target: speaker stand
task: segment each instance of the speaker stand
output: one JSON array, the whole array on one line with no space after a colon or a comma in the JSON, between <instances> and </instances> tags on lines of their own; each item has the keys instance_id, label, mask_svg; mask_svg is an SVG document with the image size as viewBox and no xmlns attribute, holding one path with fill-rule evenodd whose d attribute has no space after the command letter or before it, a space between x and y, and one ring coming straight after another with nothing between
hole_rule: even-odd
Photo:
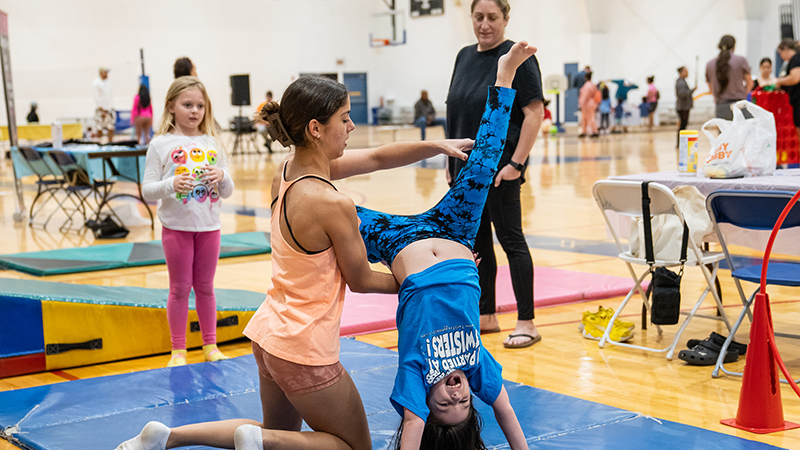
<instances>
[{"instance_id":1,"label":"speaker stand","mask_svg":"<svg viewBox=\"0 0 800 450\"><path fill-rule=\"evenodd\" d=\"M255 153L259 154L261 153L258 147L256 139L256 132L243 130L242 124L237 120L234 129L235 136L233 149L231 155L231 156L235 156L238 154L250 154ZM242 105L239 105L239 110L238 117L242 117ZM248 147L252 147L255 152L248 152Z\"/></svg>"}]
</instances>

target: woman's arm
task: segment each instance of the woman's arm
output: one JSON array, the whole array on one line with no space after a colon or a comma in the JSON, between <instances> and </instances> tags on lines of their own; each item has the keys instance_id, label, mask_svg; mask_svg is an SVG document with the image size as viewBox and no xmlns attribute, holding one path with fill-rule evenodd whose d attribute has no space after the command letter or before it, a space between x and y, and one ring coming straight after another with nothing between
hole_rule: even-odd
<instances>
[{"instance_id":1,"label":"woman's arm","mask_svg":"<svg viewBox=\"0 0 800 450\"><path fill-rule=\"evenodd\" d=\"M330 162L330 175L333 180L407 165L439 154L443 154L467 160L468 156L465 152L472 148L473 141L469 139L461 139L457 140L442 140L415 142L400 142L388 144L377 148L353 150L346 151L343 156Z\"/></svg>"},{"instance_id":2,"label":"woman's arm","mask_svg":"<svg viewBox=\"0 0 800 450\"><path fill-rule=\"evenodd\" d=\"M792 86L797 85L800 81L800 67L793 67L787 75L787 76L779 78L775 83L775 87L786 86Z\"/></svg>"},{"instance_id":3,"label":"woman's arm","mask_svg":"<svg viewBox=\"0 0 800 450\"><path fill-rule=\"evenodd\" d=\"M421 444L421 441L425 426L425 421L404 407L403 430L401 438L401 450L418 450Z\"/></svg>"},{"instance_id":4,"label":"woman's arm","mask_svg":"<svg viewBox=\"0 0 800 450\"><path fill-rule=\"evenodd\" d=\"M339 267L346 282L353 292L397 293L400 288L393 274L373 271L368 263L366 249L363 241L359 232L359 223L355 205L351 199L345 195L331 190L326 194L331 196L328 201L320 202L319 207L315 209L316 220L321 221L323 229L330 239Z\"/></svg>"},{"instance_id":5,"label":"woman's arm","mask_svg":"<svg viewBox=\"0 0 800 450\"><path fill-rule=\"evenodd\" d=\"M744 76L745 79L747 92L748 92L752 91L753 87L753 80L750 73L745 73Z\"/></svg>"},{"instance_id":6,"label":"woman's arm","mask_svg":"<svg viewBox=\"0 0 800 450\"><path fill-rule=\"evenodd\" d=\"M543 118L543 104L542 100L534 100L523 108L524 119L521 128L520 137L511 160L516 163L522 164L527 160L541 126ZM495 179L495 187L499 186L502 180L513 180L521 177L521 172L509 165L501 167Z\"/></svg>"},{"instance_id":7,"label":"woman's arm","mask_svg":"<svg viewBox=\"0 0 800 450\"><path fill-rule=\"evenodd\" d=\"M512 450L520 450L529 448L523 432L512 406L511 406L508 395L504 386L492 406L496 419L502 430Z\"/></svg>"}]
</instances>

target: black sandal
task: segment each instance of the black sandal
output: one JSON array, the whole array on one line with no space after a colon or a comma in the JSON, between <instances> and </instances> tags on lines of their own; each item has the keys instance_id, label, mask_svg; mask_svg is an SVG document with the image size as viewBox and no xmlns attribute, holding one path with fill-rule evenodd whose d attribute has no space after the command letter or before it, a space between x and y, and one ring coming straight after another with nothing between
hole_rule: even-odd
<instances>
[{"instance_id":1,"label":"black sandal","mask_svg":"<svg viewBox=\"0 0 800 450\"><path fill-rule=\"evenodd\" d=\"M722 346L714 342L711 338L707 338L688 350L683 350L679 352L678 358L686 362L690 365L705 366L715 365ZM729 348L722 363L728 363L737 361L739 355L738 350Z\"/></svg>"},{"instance_id":2,"label":"black sandal","mask_svg":"<svg viewBox=\"0 0 800 450\"><path fill-rule=\"evenodd\" d=\"M747 344L742 344L735 341L731 341L728 349L734 349L738 351L740 356L745 356L747 349ZM726 341L727 337L719 334L713 331L709 337L713 342L717 344L721 347L724 343ZM702 341L698 339L691 339L687 341L687 348L691 349L697 345Z\"/></svg>"}]
</instances>

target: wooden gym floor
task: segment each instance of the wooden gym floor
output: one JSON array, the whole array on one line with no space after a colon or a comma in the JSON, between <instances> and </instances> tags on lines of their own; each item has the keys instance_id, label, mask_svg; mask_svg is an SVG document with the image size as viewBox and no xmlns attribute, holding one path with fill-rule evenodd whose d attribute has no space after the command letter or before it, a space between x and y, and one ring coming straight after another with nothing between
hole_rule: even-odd
<instances>
[{"instance_id":1,"label":"wooden gym floor","mask_svg":"<svg viewBox=\"0 0 800 450\"><path fill-rule=\"evenodd\" d=\"M758 436L721 425L718 420L736 416L741 380L735 377L711 378L711 367L688 366L680 360L667 361L664 355L616 347L599 348L596 341L584 339L578 330L582 311L617 306L622 298L537 309L535 321L544 339L528 349L508 350L501 345L506 334L514 329L515 314L500 316L503 333L483 336L484 344L503 366L505 379L670 420L789 448L800 448L800 430ZM626 266L615 257L581 253L579 244L585 241L608 241L605 225L590 192L594 182L609 176L676 169L677 159L674 129L664 127L654 132L635 131L625 135L613 135L579 141L574 130L555 138L538 139L533 150L526 183L522 186L523 225L526 234L559 243L546 249L531 248L536 266L628 277ZM392 170L335 182L339 189L364 206L399 213L417 213L435 204L447 189L440 158L423 165ZM275 168L286 153L277 152L273 155L240 155L228 160L237 187L232 197L225 201L229 212L222 215L222 232L227 233L269 230L270 185ZM90 234L62 234L57 231L60 216L56 215L46 231L12 221L15 206L10 161L0 160L0 234L5 236L1 254L111 243L94 241ZM163 367L168 354L92 366L0 379L0 391ZM220 260L214 286L266 292L271 274L269 254ZM103 285L168 288L168 278L165 265L47 277L48 281ZM796 290L769 288L774 320L777 331L791 332L800 320L800 305ZM385 131L361 125L350 135L349 148L361 148L399 140L419 139L418 130ZM633 300L624 317L636 323L634 343L653 345L670 343L678 326L667 326L659 338L653 326L643 333L639 321L640 301ZM728 271L720 271L723 297L731 321L740 313L741 305ZM684 334L685 339L707 337L711 331L727 334L724 324L696 318ZM800 347L794 339L778 339L788 369L800 376ZM787 385L782 385L783 409L787 420L800 421L800 400ZM687 270L682 286L684 298L701 291L704 282L698 270ZM160 224L153 233L148 226L132 227L126 241L137 242L160 239ZM362 341L389 348L396 346L397 332L384 332L358 337ZM219 346L229 357L250 353L249 343L239 341ZM0 271L1 278L38 278L12 271ZM32 180L27 179L25 198L28 207L34 195ZM189 363L202 362L201 350L189 351ZM744 324L737 340L747 342L748 323ZM442 137L441 127L429 130L430 138ZM743 359L727 367L741 371ZM16 448L0 440L0 450ZM701 139L701 158L707 150L705 139ZM703 306L713 313L712 300ZM497 246L498 258L503 262L504 254ZM752 253L746 249L736 249L736 253Z\"/></svg>"}]
</instances>

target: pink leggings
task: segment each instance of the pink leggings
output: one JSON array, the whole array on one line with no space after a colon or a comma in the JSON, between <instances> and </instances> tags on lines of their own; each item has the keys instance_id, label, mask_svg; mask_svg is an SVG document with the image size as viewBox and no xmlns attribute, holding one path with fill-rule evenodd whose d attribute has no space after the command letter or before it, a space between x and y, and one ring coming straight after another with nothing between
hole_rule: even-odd
<instances>
[{"instance_id":1,"label":"pink leggings","mask_svg":"<svg viewBox=\"0 0 800 450\"><path fill-rule=\"evenodd\" d=\"M196 308L204 345L216 344L216 304L213 286L213 282L220 251L220 231L192 232L171 230L163 226L162 240L169 276L169 292L167 304L167 315L171 336L172 350L186 349L186 333L190 290L194 287Z\"/></svg>"}]
</instances>

